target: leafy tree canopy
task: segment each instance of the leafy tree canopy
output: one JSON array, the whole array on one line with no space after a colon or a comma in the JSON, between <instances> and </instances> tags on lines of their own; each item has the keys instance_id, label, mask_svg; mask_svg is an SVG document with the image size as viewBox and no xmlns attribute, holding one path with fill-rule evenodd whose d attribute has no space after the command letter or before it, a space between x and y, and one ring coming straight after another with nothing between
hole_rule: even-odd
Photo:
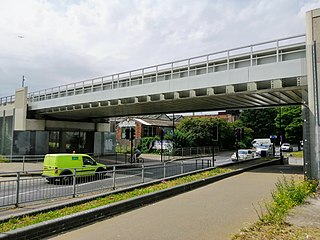
<instances>
[{"instance_id":1,"label":"leafy tree canopy","mask_svg":"<svg viewBox=\"0 0 320 240\"><path fill-rule=\"evenodd\" d=\"M244 126L253 130L253 134L252 137L255 138L266 138L270 136L272 134L277 134L275 122L275 119L278 113L277 109L275 108L267 108L265 109L251 109L242 111L240 115L240 120Z\"/></svg>"},{"instance_id":2,"label":"leafy tree canopy","mask_svg":"<svg viewBox=\"0 0 320 240\"><path fill-rule=\"evenodd\" d=\"M302 125L303 127L302 111L301 106L295 106L293 107L286 107L278 108L277 111L278 113L276 118L275 119L275 123L277 128L280 129L280 132L284 133L284 137L285 137L283 141L293 143L299 143L301 139L303 139L302 133L303 134Z\"/></svg>"}]
</instances>

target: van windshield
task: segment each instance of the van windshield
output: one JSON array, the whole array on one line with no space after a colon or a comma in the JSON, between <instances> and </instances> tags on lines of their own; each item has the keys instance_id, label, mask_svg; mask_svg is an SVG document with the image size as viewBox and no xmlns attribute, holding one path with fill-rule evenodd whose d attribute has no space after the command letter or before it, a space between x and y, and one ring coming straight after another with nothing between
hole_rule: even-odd
<instances>
[{"instance_id":1,"label":"van windshield","mask_svg":"<svg viewBox=\"0 0 320 240\"><path fill-rule=\"evenodd\" d=\"M260 147L262 149L268 149L269 147L269 145L267 144L261 144Z\"/></svg>"}]
</instances>

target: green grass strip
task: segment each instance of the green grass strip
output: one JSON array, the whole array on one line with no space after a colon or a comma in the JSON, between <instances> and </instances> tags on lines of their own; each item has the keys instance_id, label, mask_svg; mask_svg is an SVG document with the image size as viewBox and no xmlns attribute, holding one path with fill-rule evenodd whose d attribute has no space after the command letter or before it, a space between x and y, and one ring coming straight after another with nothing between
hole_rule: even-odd
<instances>
[{"instance_id":1,"label":"green grass strip","mask_svg":"<svg viewBox=\"0 0 320 240\"><path fill-rule=\"evenodd\" d=\"M11 218L8 222L0 223L0 232L5 232L16 229L54 219L70 215L76 213L88 210L95 208L124 200L143 195L165 189L186 183L226 173L232 171L229 169L224 169L218 168L212 170L186 176L172 180L166 181L146 187L142 188L138 188L124 193L114 194L74 206L66 207L62 209L41 213L34 215L26 216L19 218Z\"/></svg>"}]
</instances>

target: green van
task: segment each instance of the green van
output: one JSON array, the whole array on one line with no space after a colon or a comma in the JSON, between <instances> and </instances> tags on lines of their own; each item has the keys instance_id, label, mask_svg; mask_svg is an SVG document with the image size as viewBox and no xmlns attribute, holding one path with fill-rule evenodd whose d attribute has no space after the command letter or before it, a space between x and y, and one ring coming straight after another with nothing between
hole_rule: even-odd
<instances>
[{"instance_id":1,"label":"green van","mask_svg":"<svg viewBox=\"0 0 320 240\"><path fill-rule=\"evenodd\" d=\"M42 176L46 178L50 183L54 183L56 180L60 180L60 182L68 183L72 183L73 177L74 172L76 171L76 177L89 176L95 176L100 177L107 168L105 165L98 163L92 158L88 155L84 154L46 154L44 159Z\"/></svg>"}]
</instances>

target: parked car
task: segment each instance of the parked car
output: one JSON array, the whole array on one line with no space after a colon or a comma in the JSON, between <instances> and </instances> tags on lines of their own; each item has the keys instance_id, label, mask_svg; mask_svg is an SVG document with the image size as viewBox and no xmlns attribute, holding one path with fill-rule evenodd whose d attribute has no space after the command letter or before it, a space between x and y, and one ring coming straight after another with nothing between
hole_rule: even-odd
<instances>
[{"instance_id":1,"label":"parked car","mask_svg":"<svg viewBox=\"0 0 320 240\"><path fill-rule=\"evenodd\" d=\"M85 154L46 154L44 159L42 176L46 178L50 183L55 183L53 182L58 181L69 184L72 183L73 175L76 170L76 176L79 177L88 176L92 176L101 177L106 169L106 165L98 163L92 158Z\"/></svg>"},{"instance_id":2,"label":"parked car","mask_svg":"<svg viewBox=\"0 0 320 240\"><path fill-rule=\"evenodd\" d=\"M289 152L293 151L293 149L292 145L291 145L288 143L283 143L281 146L281 151L285 151Z\"/></svg>"},{"instance_id":3,"label":"parked car","mask_svg":"<svg viewBox=\"0 0 320 240\"><path fill-rule=\"evenodd\" d=\"M239 149L238 152L238 159L241 160L246 160L255 158L255 152L250 149ZM233 161L237 161L237 159L236 152L231 156L231 160Z\"/></svg>"},{"instance_id":4,"label":"parked car","mask_svg":"<svg viewBox=\"0 0 320 240\"><path fill-rule=\"evenodd\" d=\"M260 144L256 149L256 154L259 156L269 156L273 155L273 145L271 144Z\"/></svg>"}]
</instances>

